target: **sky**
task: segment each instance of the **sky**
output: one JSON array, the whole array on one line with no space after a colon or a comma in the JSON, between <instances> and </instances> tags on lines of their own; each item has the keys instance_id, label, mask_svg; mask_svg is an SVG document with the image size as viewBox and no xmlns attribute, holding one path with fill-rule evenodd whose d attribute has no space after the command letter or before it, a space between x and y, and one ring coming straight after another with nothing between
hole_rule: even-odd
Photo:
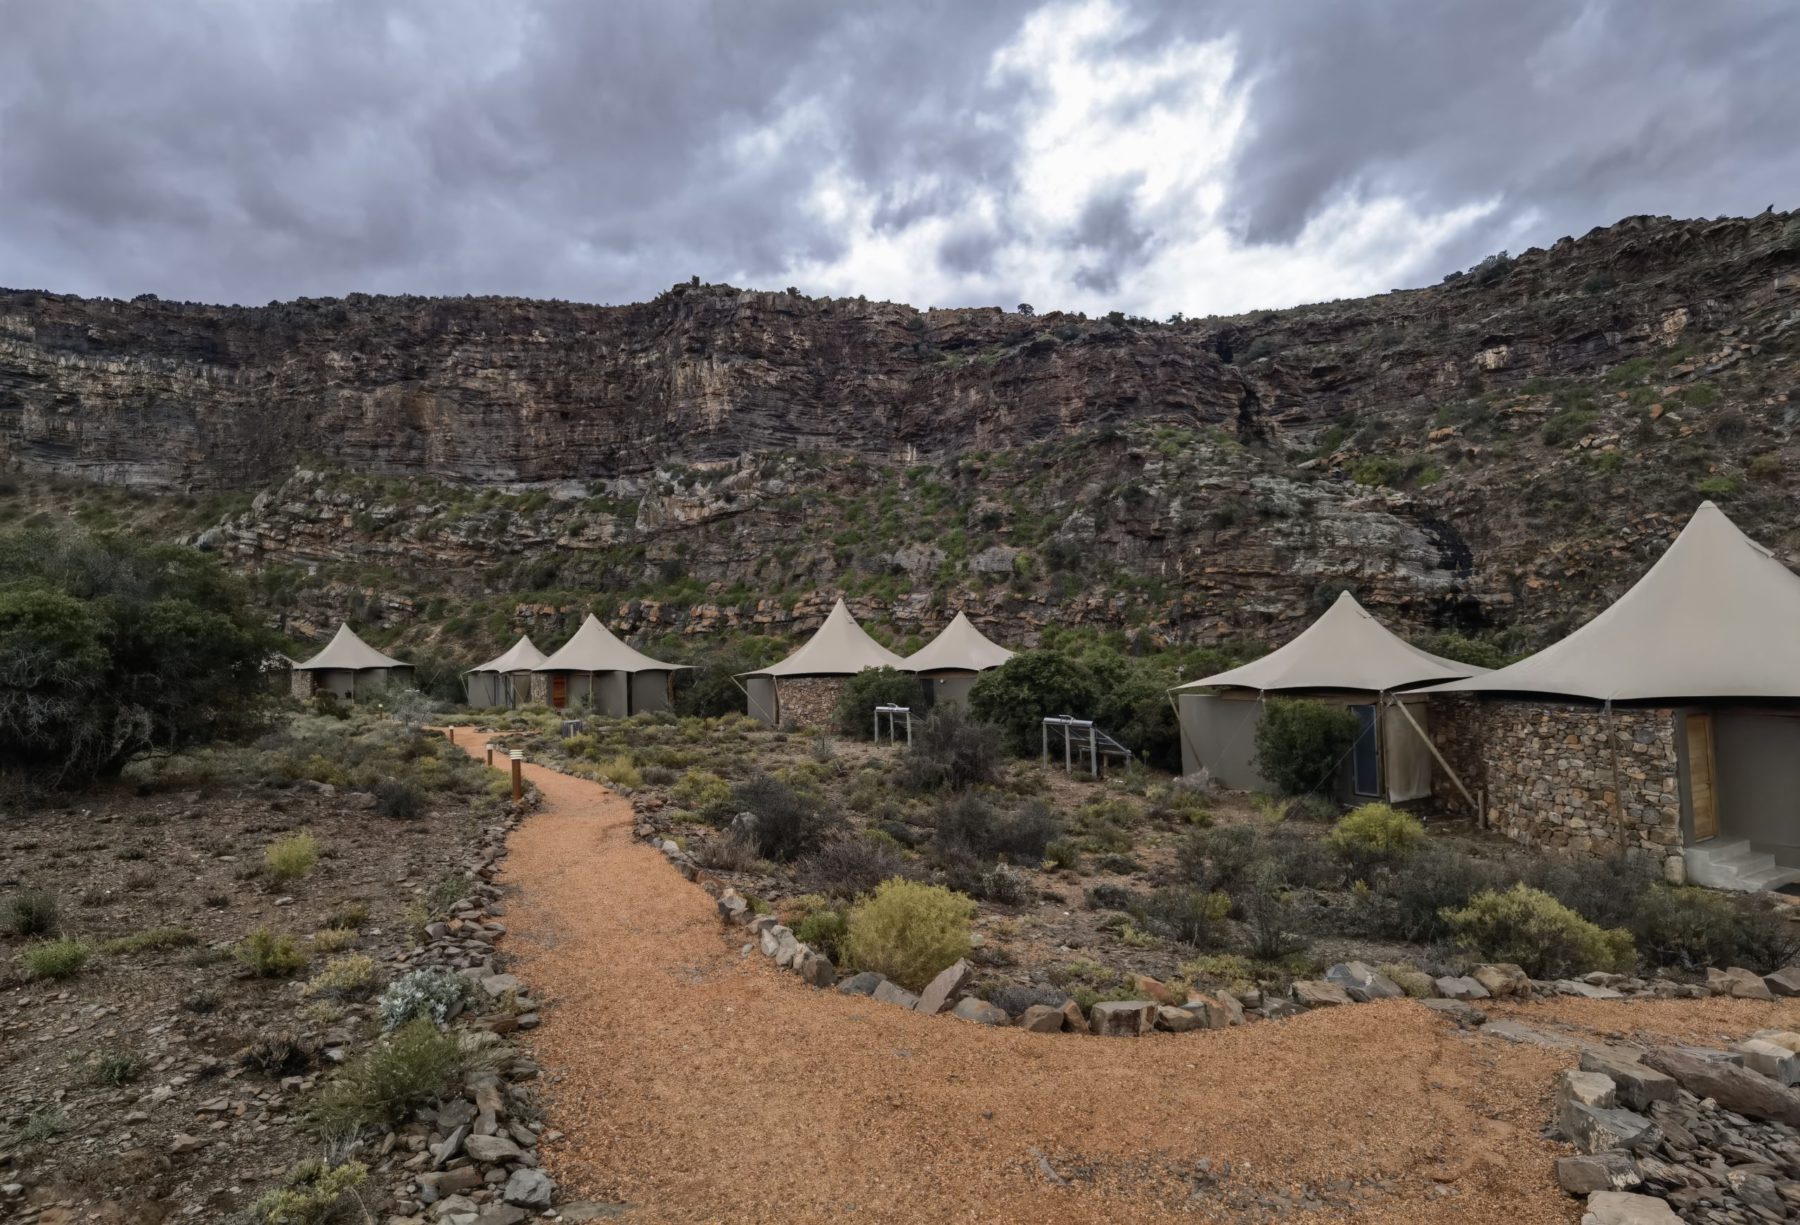
<instances>
[{"instance_id":1,"label":"sky","mask_svg":"<svg viewBox=\"0 0 1800 1225\"><path fill-rule=\"evenodd\" d=\"M939 306L998 305L1166 316L1234 313L1428 284L1501 248L1516 252L1640 213L1706 217L1800 207L1800 15L1787 0L1234 0L753 0L0 0L0 286L239 303L352 293L505 294L607 303L643 300L684 279Z\"/></svg>"}]
</instances>

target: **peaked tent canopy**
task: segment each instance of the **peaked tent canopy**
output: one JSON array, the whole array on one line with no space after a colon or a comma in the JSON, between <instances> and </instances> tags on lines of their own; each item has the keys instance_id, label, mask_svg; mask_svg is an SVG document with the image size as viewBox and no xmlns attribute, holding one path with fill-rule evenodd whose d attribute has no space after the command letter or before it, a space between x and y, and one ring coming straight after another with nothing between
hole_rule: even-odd
<instances>
[{"instance_id":1,"label":"peaked tent canopy","mask_svg":"<svg viewBox=\"0 0 1800 1225\"><path fill-rule=\"evenodd\" d=\"M981 671L1004 664L1015 653L987 639L960 610L953 621L928 644L904 660L904 667L920 673L947 671Z\"/></svg>"},{"instance_id":2,"label":"peaked tent canopy","mask_svg":"<svg viewBox=\"0 0 1800 1225\"><path fill-rule=\"evenodd\" d=\"M468 671L472 673L498 673L505 674L535 670L548 659L526 635L521 637L513 647L495 658Z\"/></svg>"},{"instance_id":3,"label":"peaked tent canopy","mask_svg":"<svg viewBox=\"0 0 1800 1225\"><path fill-rule=\"evenodd\" d=\"M738 675L747 676L780 677L847 675L869 668L890 667L902 670L912 670L912 664L879 644L859 626L840 597L825 621L805 644L786 658L774 664Z\"/></svg>"},{"instance_id":4,"label":"peaked tent canopy","mask_svg":"<svg viewBox=\"0 0 1800 1225\"><path fill-rule=\"evenodd\" d=\"M324 649L306 661L292 665L298 670L332 670L351 671L380 668L411 668L409 664L390 658L366 644L345 622Z\"/></svg>"},{"instance_id":5,"label":"peaked tent canopy","mask_svg":"<svg viewBox=\"0 0 1800 1225\"><path fill-rule=\"evenodd\" d=\"M1656 564L1609 608L1563 639L1526 659L1480 676L1434 687L1432 691L1539 694L1602 701L1640 701L1697 698L1800 698L1800 579L1767 549L1745 536L1713 502L1705 501Z\"/></svg>"},{"instance_id":6,"label":"peaked tent canopy","mask_svg":"<svg viewBox=\"0 0 1800 1225\"><path fill-rule=\"evenodd\" d=\"M1417 685L1472 676L1484 670L1475 666L1437 656L1416 648L1388 630L1345 591L1326 612L1296 638L1259 660L1177 687L1177 692L1229 687L1267 691L1300 690L1388 692Z\"/></svg>"},{"instance_id":7,"label":"peaked tent canopy","mask_svg":"<svg viewBox=\"0 0 1800 1225\"><path fill-rule=\"evenodd\" d=\"M688 667L658 661L637 651L618 638L590 613L570 640L534 667L533 671L618 672L635 672L651 670L671 671Z\"/></svg>"}]
</instances>

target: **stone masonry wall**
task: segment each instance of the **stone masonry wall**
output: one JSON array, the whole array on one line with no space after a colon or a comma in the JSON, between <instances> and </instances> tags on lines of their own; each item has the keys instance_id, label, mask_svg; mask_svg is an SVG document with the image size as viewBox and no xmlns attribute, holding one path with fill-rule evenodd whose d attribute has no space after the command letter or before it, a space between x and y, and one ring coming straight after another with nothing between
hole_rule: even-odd
<instances>
[{"instance_id":1,"label":"stone masonry wall","mask_svg":"<svg viewBox=\"0 0 1800 1225\"><path fill-rule=\"evenodd\" d=\"M1452 716L1433 728L1464 752L1472 743L1480 757L1480 770L1464 783L1484 788L1488 824L1521 844L1605 857L1620 852L1648 859L1672 880L1683 878L1680 786L1674 713L1669 709L1614 710L1610 718L1598 708L1493 700L1476 704L1473 717ZM1454 790L1445 779L1440 789Z\"/></svg>"},{"instance_id":2,"label":"stone masonry wall","mask_svg":"<svg viewBox=\"0 0 1800 1225\"><path fill-rule=\"evenodd\" d=\"M836 711L846 683L843 677L802 677L777 679L780 727L791 730L829 730L834 726Z\"/></svg>"}]
</instances>

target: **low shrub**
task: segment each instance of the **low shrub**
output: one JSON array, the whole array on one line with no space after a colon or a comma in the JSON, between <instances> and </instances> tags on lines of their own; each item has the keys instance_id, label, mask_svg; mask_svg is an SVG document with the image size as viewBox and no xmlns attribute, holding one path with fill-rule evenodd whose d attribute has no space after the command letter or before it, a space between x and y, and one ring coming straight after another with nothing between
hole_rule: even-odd
<instances>
[{"instance_id":1,"label":"low shrub","mask_svg":"<svg viewBox=\"0 0 1800 1225\"><path fill-rule=\"evenodd\" d=\"M784 862L798 858L818 848L837 821L825 813L816 799L769 775L758 774L734 787L734 801L739 808L752 814L755 819L750 836L759 854L766 858Z\"/></svg>"},{"instance_id":2,"label":"low shrub","mask_svg":"<svg viewBox=\"0 0 1800 1225\"><path fill-rule=\"evenodd\" d=\"M841 735L863 740L871 740L874 732L874 710L879 705L895 705L918 709L921 703L921 691L919 679L915 674L890 667L863 669L846 680L835 713L836 728Z\"/></svg>"},{"instance_id":3,"label":"low shrub","mask_svg":"<svg viewBox=\"0 0 1800 1225\"><path fill-rule=\"evenodd\" d=\"M316 931L311 938L314 952L329 955L339 953L352 946L359 937L359 933L354 929L346 927L327 927Z\"/></svg>"},{"instance_id":4,"label":"low shrub","mask_svg":"<svg viewBox=\"0 0 1800 1225\"><path fill-rule=\"evenodd\" d=\"M753 869L759 861L757 849L751 842L732 833L725 833L698 841L690 852L696 864L705 869L724 872L745 872Z\"/></svg>"},{"instance_id":5,"label":"low shrub","mask_svg":"<svg viewBox=\"0 0 1800 1225\"><path fill-rule=\"evenodd\" d=\"M694 768L686 771L671 790L670 795L674 804L695 814L703 820L715 824L723 824L733 815L732 788L726 780L717 774L703 769Z\"/></svg>"},{"instance_id":6,"label":"low shrub","mask_svg":"<svg viewBox=\"0 0 1800 1225\"><path fill-rule=\"evenodd\" d=\"M46 979L57 980L69 978L81 972L93 953L93 946L83 941L71 938L44 941L28 946L20 957L26 978L37 980Z\"/></svg>"},{"instance_id":7,"label":"low shrub","mask_svg":"<svg viewBox=\"0 0 1800 1225\"><path fill-rule=\"evenodd\" d=\"M643 777L632 757L621 753L596 766L595 772L600 781L623 787L638 788L643 787Z\"/></svg>"},{"instance_id":8,"label":"low shrub","mask_svg":"<svg viewBox=\"0 0 1800 1225\"><path fill-rule=\"evenodd\" d=\"M223 1002L223 997L220 992L208 989L201 989L193 992L183 998L180 1005L182 1010L196 1015L208 1015L217 1011Z\"/></svg>"},{"instance_id":9,"label":"low shrub","mask_svg":"<svg viewBox=\"0 0 1800 1225\"><path fill-rule=\"evenodd\" d=\"M429 1018L418 1018L400 1027L379 1045L352 1059L337 1076L315 1093L306 1111L309 1124L327 1137L350 1137L375 1126L403 1124L417 1109L442 1099L456 1089L474 1064L473 1053L454 1035L441 1032Z\"/></svg>"},{"instance_id":10,"label":"low shrub","mask_svg":"<svg viewBox=\"0 0 1800 1225\"><path fill-rule=\"evenodd\" d=\"M1270 698L1254 733L1256 769L1285 794L1294 795L1331 791L1340 766L1352 748L1358 733L1357 718L1344 708L1311 699Z\"/></svg>"},{"instance_id":11,"label":"low shrub","mask_svg":"<svg viewBox=\"0 0 1800 1225\"><path fill-rule=\"evenodd\" d=\"M324 996L341 999L356 999L365 997L374 991L378 975L377 965L371 957L360 953L334 958L306 982L302 993L310 997Z\"/></svg>"},{"instance_id":12,"label":"low shrub","mask_svg":"<svg viewBox=\"0 0 1800 1225\"><path fill-rule=\"evenodd\" d=\"M1151 788L1147 813L1151 817L1199 827L1212 821L1209 798L1210 784L1193 781L1187 778L1179 778Z\"/></svg>"},{"instance_id":13,"label":"low shrub","mask_svg":"<svg viewBox=\"0 0 1800 1225\"><path fill-rule=\"evenodd\" d=\"M15 935L24 938L40 938L50 936L58 931L60 923L60 906L58 897L53 891L41 888L23 888L6 899L5 914L6 928Z\"/></svg>"},{"instance_id":14,"label":"low shrub","mask_svg":"<svg viewBox=\"0 0 1800 1225\"><path fill-rule=\"evenodd\" d=\"M1307 940L1299 914L1293 904L1288 888L1271 866L1265 863L1257 868L1246 883L1232 898L1244 922L1250 956L1260 961L1278 962L1306 948Z\"/></svg>"},{"instance_id":15,"label":"low shrub","mask_svg":"<svg viewBox=\"0 0 1800 1225\"><path fill-rule=\"evenodd\" d=\"M234 955L255 977L264 978L282 977L292 974L306 965L307 957L292 935L271 933L267 928L259 928L250 932L234 950Z\"/></svg>"},{"instance_id":16,"label":"low shrub","mask_svg":"<svg viewBox=\"0 0 1800 1225\"><path fill-rule=\"evenodd\" d=\"M1503 886L1502 871L1495 865L1447 848L1428 846L1408 860L1405 870L1385 875L1380 890L1392 903L1385 930L1373 933L1411 942L1430 944L1448 939L1452 932L1445 912L1464 908L1477 893Z\"/></svg>"},{"instance_id":17,"label":"low shrub","mask_svg":"<svg viewBox=\"0 0 1800 1225\"><path fill-rule=\"evenodd\" d=\"M878 972L909 990L920 990L939 972L967 954L971 947L971 923L976 907L971 899L941 887L895 878L882 883L871 896L851 909L844 946L848 962L860 969Z\"/></svg>"},{"instance_id":18,"label":"low shrub","mask_svg":"<svg viewBox=\"0 0 1800 1225\"><path fill-rule=\"evenodd\" d=\"M318 1054L318 1045L313 1041L285 1028L262 1032L238 1053L239 1062L244 1066L272 1077L280 1077L301 1074L311 1069Z\"/></svg>"},{"instance_id":19,"label":"low shrub","mask_svg":"<svg viewBox=\"0 0 1800 1225\"><path fill-rule=\"evenodd\" d=\"M442 1028L455 1015L458 1007L469 999L475 987L467 977L443 967L429 967L411 971L389 984L380 998L378 1010L386 1029L393 1030L423 1018Z\"/></svg>"},{"instance_id":20,"label":"low shrub","mask_svg":"<svg viewBox=\"0 0 1800 1225\"><path fill-rule=\"evenodd\" d=\"M1037 902L1039 894L1027 873L1005 864L995 864L980 873L973 885L973 895L997 905L1011 907L1021 907Z\"/></svg>"},{"instance_id":21,"label":"low shrub","mask_svg":"<svg viewBox=\"0 0 1800 1225\"><path fill-rule=\"evenodd\" d=\"M252 1218L260 1225L326 1225L341 1215L347 1197L367 1181L368 1168L356 1160L333 1166L314 1159L301 1162L288 1171L283 1186L265 1193L251 1207Z\"/></svg>"},{"instance_id":22,"label":"low shrub","mask_svg":"<svg viewBox=\"0 0 1800 1225\"><path fill-rule=\"evenodd\" d=\"M1487 890L1475 896L1464 909L1447 912L1444 917L1457 944L1485 960L1517 964L1534 977L1557 977L1597 970L1628 972L1635 964L1636 954L1630 932L1622 929L1601 929L1546 893L1521 883L1506 891Z\"/></svg>"},{"instance_id":23,"label":"low shrub","mask_svg":"<svg viewBox=\"0 0 1800 1225\"><path fill-rule=\"evenodd\" d=\"M424 789L415 783L400 779L385 779L377 782L372 789L377 814L387 819L402 820L413 820L425 815L429 799Z\"/></svg>"},{"instance_id":24,"label":"low shrub","mask_svg":"<svg viewBox=\"0 0 1800 1225\"><path fill-rule=\"evenodd\" d=\"M1072 841L1057 839L1047 844L1044 853L1044 865L1047 870L1072 871L1079 871L1081 851Z\"/></svg>"},{"instance_id":25,"label":"low shrub","mask_svg":"<svg viewBox=\"0 0 1800 1225\"><path fill-rule=\"evenodd\" d=\"M793 927L795 938L828 957L835 963L842 961L844 944L848 933L848 921L845 912L827 907L815 910Z\"/></svg>"},{"instance_id":26,"label":"low shrub","mask_svg":"<svg viewBox=\"0 0 1800 1225\"><path fill-rule=\"evenodd\" d=\"M305 877L315 866L319 857L318 842L308 833L302 832L276 840L266 848L264 858L264 873L271 882L283 883Z\"/></svg>"},{"instance_id":27,"label":"low shrub","mask_svg":"<svg viewBox=\"0 0 1800 1225\"><path fill-rule=\"evenodd\" d=\"M144 1061L132 1053L120 1051L112 1051L93 1056L87 1063L85 1075L89 1083L97 1086L118 1088L133 1082L141 1076L145 1067Z\"/></svg>"},{"instance_id":28,"label":"low shrub","mask_svg":"<svg viewBox=\"0 0 1800 1225\"><path fill-rule=\"evenodd\" d=\"M1518 877L1526 884L1553 897L1588 920L1604 928L1627 927L1645 894L1657 880L1648 862L1614 854L1604 858L1585 855L1558 856L1533 856L1526 860Z\"/></svg>"},{"instance_id":29,"label":"low shrub","mask_svg":"<svg viewBox=\"0 0 1800 1225\"><path fill-rule=\"evenodd\" d=\"M178 927L158 927L144 930L104 942L101 946L101 952L110 955L128 955L150 951L156 951L195 946L199 941L198 935L189 929Z\"/></svg>"},{"instance_id":30,"label":"low shrub","mask_svg":"<svg viewBox=\"0 0 1800 1225\"><path fill-rule=\"evenodd\" d=\"M1181 876L1201 891L1234 893L1248 880L1262 856L1258 831L1248 825L1225 825L1197 831L1184 842L1178 853L1178 866Z\"/></svg>"},{"instance_id":31,"label":"low shrub","mask_svg":"<svg viewBox=\"0 0 1800 1225\"><path fill-rule=\"evenodd\" d=\"M1172 938L1199 948L1213 947L1221 943L1226 932L1225 921L1231 906L1231 899L1222 892L1207 893L1190 887L1174 886L1159 889L1150 894L1143 907L1146 918L1152 928Z\"/></svg>"},{"instance_id":32,"label":"low shrub","mask_svg":"<svg viewBox=\"0 0 1800 1225\"><path fill-rule=\"evenodd\" d=\"M1000 811L983 796L965 791L939 806L933 844L944 855L964 855L987 860L1002 856L1015 863L1041 863L1047 846L1060 833L1060 822L1046 805L1031 801L1011 811Z\"/></svg>"},{"instance_id":33,"label":"low shrub","mask_svg":"<svg viewBox=\"0 0 1800 1225\"><path fill-rule=\"evenodd\" d=\"M1758 901L1739 901L1706 889L1657 884L1639 894L1628 925L1638 950L1648 965L1689 970L1742 965L1763 974L1788 964L1800 951L1800 935L1788 919Z\"/></svg>"},{"instance_id":34,"label":"low shrub","mask_svg":"<svg viewBox=\"0 0 1800 1225\"><path fill-rule=\"evenodd\" d=\"M873 892L883 881L912 875L911 866L893 841L877 839L866 834L860 836L844 834L831 838L817 851L800 862L797 875L808 889L840 898L852 898Z\"/></svg>"},{"instance_id":35,"label":"low shrub","mask_svg":"<svg viewBox=\"0 0 1800 1225\"><path fill-rule=\"evenodd\" d=\"M348 903L335 908L324 922L324 927L331 929L343 929L359 931L369 922L369 911L367 905L360 903Z\"/></svg>"},{"instance_id":36,"label":"low shrub","mask_svg":"<svg viewBox=\"0 0 1800 1225\"><path fill-rule=\"evenodd\" d=\"M42 1143L66 1132L70 1125L68 1116L61 1106L51 1105L36 1111L26 1117L12 1132L12 1140L21 1145Z\"/></svg>"},{"instance_id":37,"label":"low shrub","mask_svg":"<svg viewBox=\"0 0 1800 1225\"><path fill-rule=\"evenodd\" d=\"M905 784L916 790L944 789L965 790L973 786L993 783L998 778L1004 753L1003 732L994 725L969 721L957 707L936 710L922 725L915 725L915 738L900 760L900 772Z\"/></svg>"},{"instance_id":38,"label":"low shrub","mask_svg":"<svg viewBox=\"0 0 1800 1225\"><path fill-rule=\"evenodd\" d=\"M1424 843L1426 836L1423 824L1415 816L1393 808L1387 804L1377 802L1362 805L1340 819L1328 835L1328 841L1334 853L1344 861L1355 879L1366 879L1377 869L1400 862L1412 854Z\"/></svg>"}]
</instances>

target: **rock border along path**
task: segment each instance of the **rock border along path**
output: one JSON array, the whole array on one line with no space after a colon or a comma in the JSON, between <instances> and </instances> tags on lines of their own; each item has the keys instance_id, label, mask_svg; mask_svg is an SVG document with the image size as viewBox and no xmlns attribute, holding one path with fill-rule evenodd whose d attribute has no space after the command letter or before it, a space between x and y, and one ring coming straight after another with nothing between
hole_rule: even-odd
<instances>
[{"instance_id":1,"label":"rock border along path","mask_svg":"<svg viewBox=\"0 0 1800 1225\"><path fill-rule=\"evenodd\" d=\"M632 1221L1016 1220L1355 1221L1577 1222L1581 1208L1555 1185L1554 1159L1571 1151L1540 1136L1551 1115L1550 1085L1578 1056L1572 1048L1478 1037L1415 1001L1392 999L1200 1034L1152 1034L1131 1042L1073 1039L934 1017L810 985L760 956L742 954L743 930L721 926L715 900L635 835L632 804L603 786L527 764L544 804L513 831L499 880L510 889L508 942L522 977L545 1003L542 1025L525 1038L542 1069L549 1124L562 1138L543 1147L544 1164L559 1181L595 1199L627 1202ZM1572 999L1506 1007L1507 1015L1607 1029L1643 1021L1756 1030L1793 1006L1732 1000L1629 1002Z\"/></svg>"}]
</instances>

